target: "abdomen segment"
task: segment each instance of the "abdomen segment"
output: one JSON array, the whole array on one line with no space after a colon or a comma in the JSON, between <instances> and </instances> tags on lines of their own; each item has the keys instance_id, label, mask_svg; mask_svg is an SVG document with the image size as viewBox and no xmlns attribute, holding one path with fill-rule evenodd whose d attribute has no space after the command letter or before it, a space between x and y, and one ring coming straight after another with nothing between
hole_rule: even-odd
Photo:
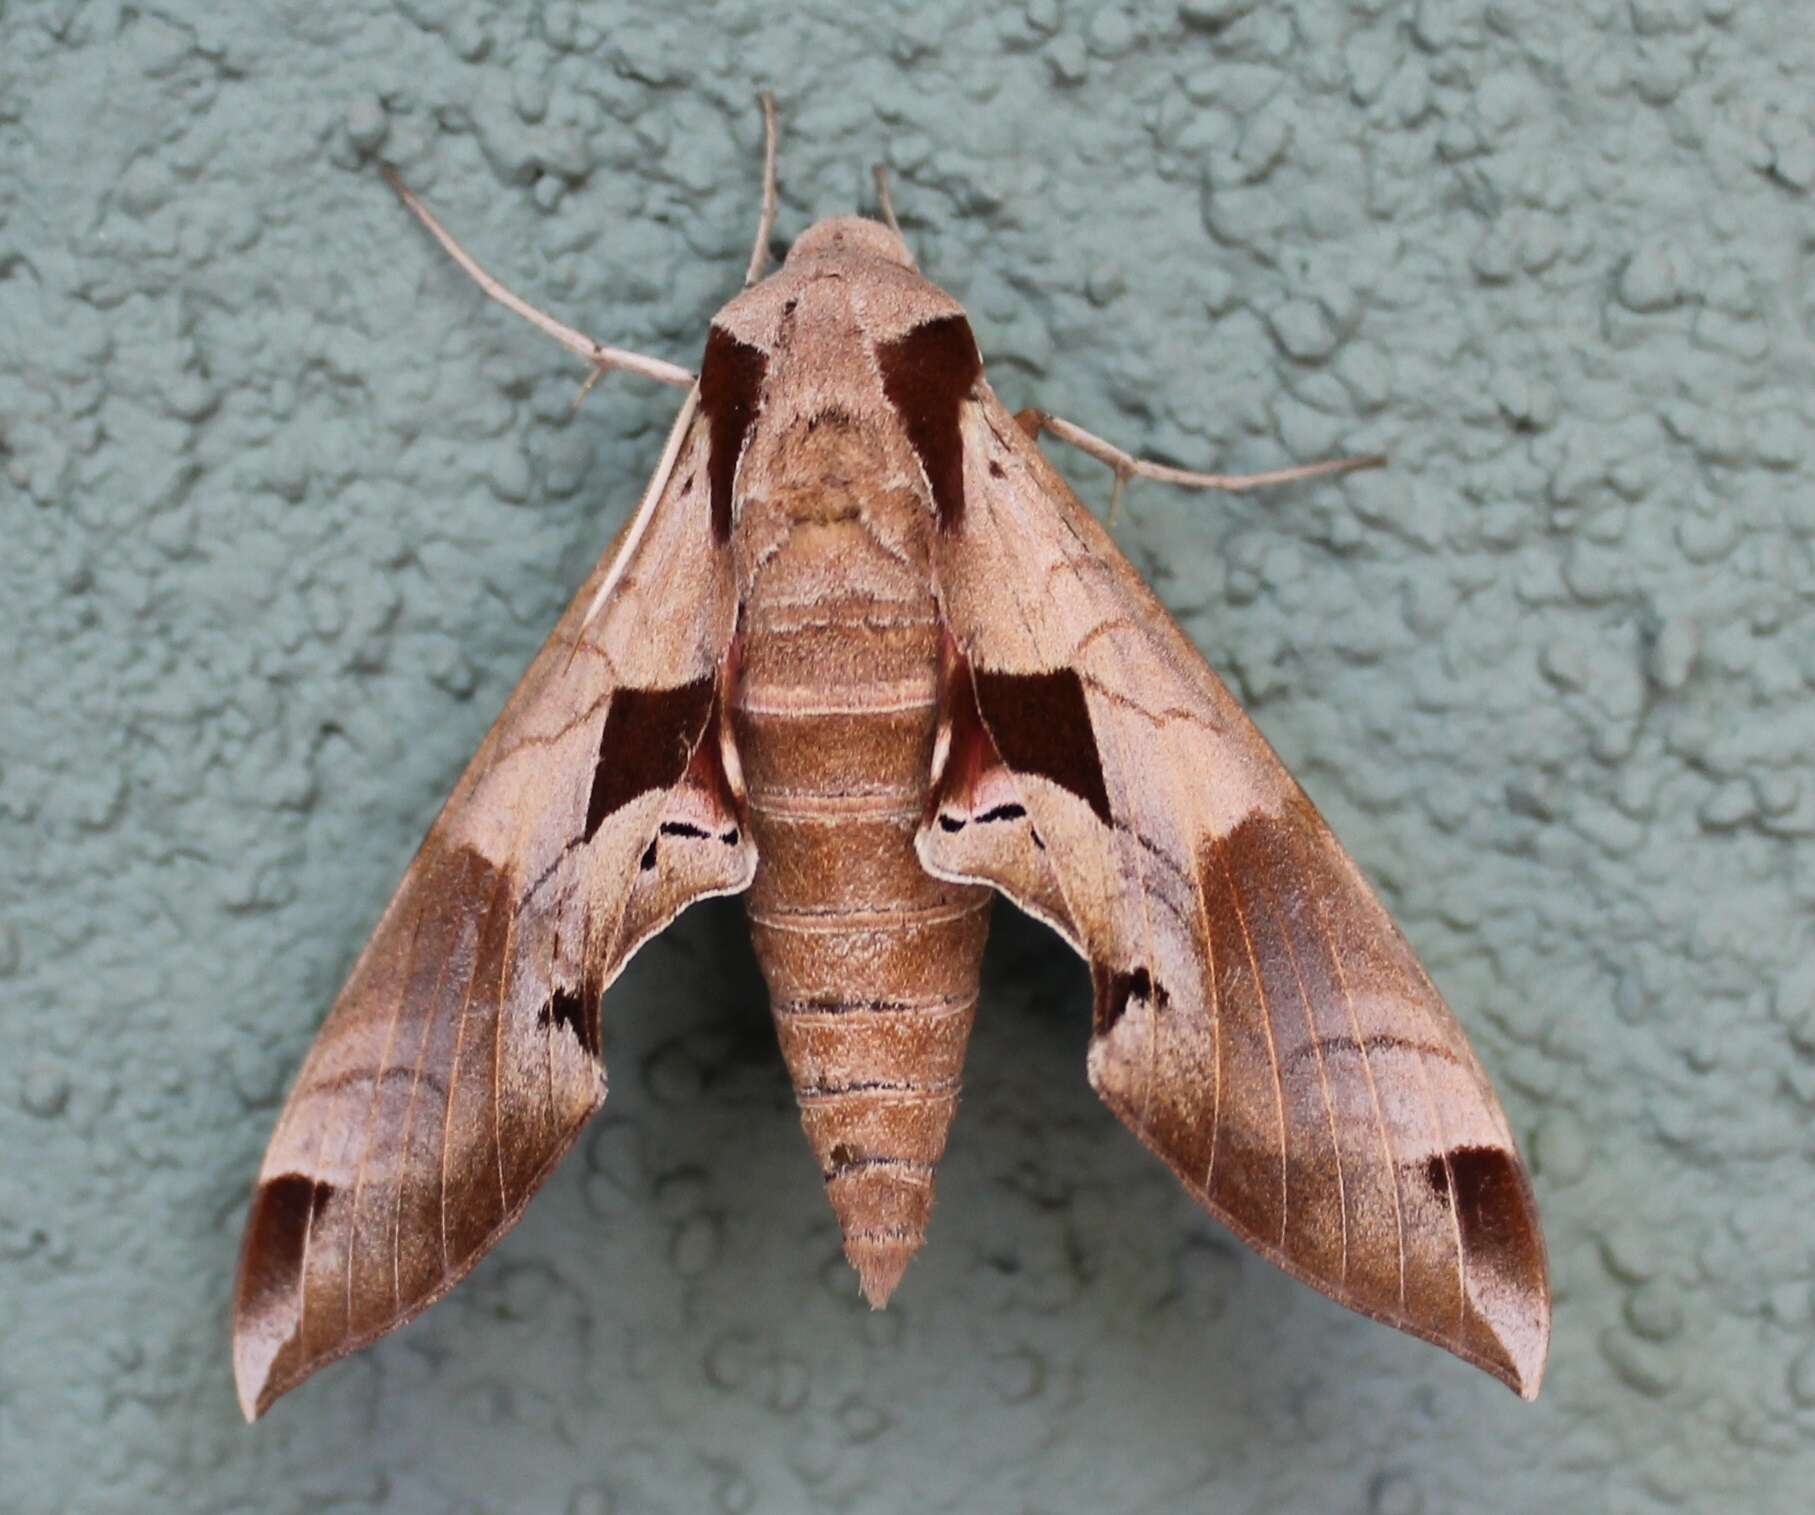
<instances>
[{"instance_id":1,"label":"abdomen segment","mask_svg":"<svg viewBox=\"0 0 1815 1515\"><path fill-rule=\"evenodd\" d=\"M781 1047L796 1089L804 1126L843 1232L844 1248L872 1305L883 1305L923 1238L972 1024L991 890L933 879L919 864L913 841L925 809L937 712L938 623L932 601L882 601L866 596L848 601L748 605L743 669L734 699L734 728L748 790L749 821L760 860L747 903L755 950L767 980Z\"/></svg>"}]
</instances>

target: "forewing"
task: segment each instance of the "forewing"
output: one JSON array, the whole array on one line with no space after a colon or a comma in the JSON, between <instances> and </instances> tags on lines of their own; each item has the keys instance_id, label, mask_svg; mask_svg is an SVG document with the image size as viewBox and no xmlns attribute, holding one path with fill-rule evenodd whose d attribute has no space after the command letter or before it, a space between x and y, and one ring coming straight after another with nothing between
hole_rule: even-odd
<instances>
[{"instance_id":1,"label":"forewing","mask_svg":"<svg viewBox=\"0 0 1815 1515\"><path fill-rule=\"evenodd\" d=\"M634 949L690 901L746 887L756 856L738 821L719 744L718 699L736 614L729 556L711 521L705 421L690 421L653 520L627 574L583 627L617 547L608 549L527 671L439 815L325 1021L282 1111L257 1181L236 1281L233 1354L241 1404L250 1419L315 1368L403 1323L453 1285L509 1226L605 1095L597 1001Z\"/></svg>"},{"instance_id":2,"label":"forewing","mask_svg":"<svg viewBox=\"0 0 1815 1515\"><path fill-rule=\"evenodd\" d=\"M985 386L961 410L965 507L939 533L934 566L951 636L936 804L918 840L925 865L939 875L989 881L1065 933L1090 964L1096 991L1089 1077L1102 1098L1205 1206L1259 1252L1349 1306L1444 1346L1530 1396L1536 1393L1549 1336L1545 1255L1529 1185L1504 1115L1461 1030L1379 901L1276 755L1145 584Z\"/></svg>"}]
</instances>

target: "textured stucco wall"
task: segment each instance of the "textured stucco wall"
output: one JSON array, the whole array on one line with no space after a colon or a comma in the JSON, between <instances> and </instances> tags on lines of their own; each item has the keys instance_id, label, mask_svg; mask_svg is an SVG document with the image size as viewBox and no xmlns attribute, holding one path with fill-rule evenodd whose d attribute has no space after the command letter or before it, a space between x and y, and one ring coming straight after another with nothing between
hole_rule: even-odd
<instances>
[{"instance_id":1,"label":"textured stucco wall","mask_svg":"<svg viewBox=\"0 0 1815 1515\"><path fill-rule=\"evenodd\" d=\"M1803 1511L1815 1482L1815 771L1815 506L1810 491L1815 33L1787 0L1197 0L1146 6L933 3L859 22L841 4L608 7L14 2L0 5L0 1498L5 1511L994 1511ZM462 282L361 163L380 146L500 275L601 337L694 362L708 315L735 286L756 209L757 82L783 102L783 235L862 200L880 155L927 269L967 303L999 389L1176 460L1258 468L1356 446L1391 452L1391 472L1242 501L1136 487L1120 535L1384 888L1494 1073L1535 1168L1559 1296L1549 1382L1534 1407L1439 1352L1348 1315L1235 1248L1088 1094L1086 976L1047 932L1001 911L968 1082L928 1247L886 1315L862 1309L799 1130L735 902L700 909L640 957L605 1006L613 1093L604 1115L504 1245L430 1316L242 1426L230 1391L224 1311L247 1187L285 1082L426 823L511 682L653 463L673 396L620 379L568 416L577 366Z\"/></svg>"}]
</instances>

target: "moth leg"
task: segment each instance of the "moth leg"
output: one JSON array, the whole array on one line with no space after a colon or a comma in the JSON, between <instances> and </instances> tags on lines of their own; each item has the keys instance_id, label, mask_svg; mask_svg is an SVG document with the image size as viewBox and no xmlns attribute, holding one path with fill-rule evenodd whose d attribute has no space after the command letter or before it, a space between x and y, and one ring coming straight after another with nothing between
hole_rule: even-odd
<instances>
[{"instance_id":1,"label":"moth leg","mask_svg":"<svg viewBox=\"0 0 1815 1515\"><path fill-rule=\"evenodd\" d=\"M485 294L538 327L591 364L593 370L581 392L581 399L599 377L611 369L620 369L678 387L691 387L695 377L690 370L664 360L604 344L560 322L515 294L477 263L404 184L393 167L381 163L380 171L390 187L464 272L475 281Z\"/></svg>"},{"instance_id":2,"label":"moth leg","mask_svg":"<svg viewBox=\"0 0 1815 1515\"><path fill-rule=\"evenodd\" d=\"M1387 465L1384 455L1372 454L1343 457L1248 474L1216 474L1186 470L1136 457L1070 422L1031 407L1017 413L1015 420L1030 438L1037 438L1043 431L1110 466L1115 479L1108 516L1111 525L1116 521L1124 485L1129 477L1142 477L1183 487L1236 492Z\"/></svg>"},{"instance_id":3,"label":"moth leg","mask_svg":"<svg viewBox=\"0 0 1815 1515\"><path fill-rule=\"evenodd\" d=\"M769 258L769 245L777 212L776 169L778 132L775 106L772 94L764 89L758 96L764 120L764 153L762 199L758 227L744 282L746 288L753 286L764 276Z\"/></svg>"}]
</instances>

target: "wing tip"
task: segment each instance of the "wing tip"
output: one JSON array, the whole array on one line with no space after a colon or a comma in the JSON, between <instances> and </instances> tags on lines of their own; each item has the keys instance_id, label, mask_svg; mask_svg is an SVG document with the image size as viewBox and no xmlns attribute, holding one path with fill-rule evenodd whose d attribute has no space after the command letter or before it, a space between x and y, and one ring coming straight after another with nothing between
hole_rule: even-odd
<instances>
[{"instance_id":1,"label":"wing tip","mask_svg":"<svg viewBox=\"0 0 1815 1515\"><path fill-rule=\"evenodd\" d=\"M236 1395L242 1416L248 1425L256 1423L269 1408L281 1391L273 1391L267 1377L248 1361L247 1355L242 1349L242 1341L236 1328L233 1357Z\"/></svg>"},{"instance_id":2,"label":"wing tip","mask_svg":"<svg viewBox=\"0 0 1815 1515\"><path fill-rule=\"evenodd\" d=\"M258 1315L251 1308L244 1289L236 1287L231 1330L231 1356L237 1402L247 1424L253 1424L268 1411L274 1402L310 1372L313 1364L298 1369L292 1360L287 1367L279 1366L295 1343L293 1329L282 1332L281 1339L274 1340L268 1321L262 1330Z\"/></svg>"},{"instance_id":3,"label":"wing tip","mask_svg":"<svg viewBox=\"0 0 1815 1515\"><path fill-rule=\"evenodd\" d=\"M1482 1350L1474 1357L1528 1402L1536 1398L1545 1371L1551 1326L1547 1252L1528 1176L1515 1148L1504 1146L1460 1147L1448 1152L1449 1192L1463 1242L1468 1306L1474 1321L1468 1333Z\"/></svg>"},{"instance_id":4,"label":"wing tip","mask_svg":"<svg viewBox=\"0 0 1815 1515\"><path fill-rule=\"evenodd\" d=\"M1108 1078L1107 1038L1093 1035L1087 1067L1090 1085L1110 1110L1150 1152L1162 1160L1189 1195L1253 1252L1294 1278L1357 1313L1437 1346L1498 1380L1527 1402L1537 1399L1546 1369L1551 1323L1547 1258L1527 1180L1514 1154L1508 1171L1513 1181L1513 1214L1522 1220L1521 1243L1498 1258L1501 1270L1476 1276L1477 1292L1469 1300L1461 1329L1446 1329L1382 1307L1317 1277L1274 1244L1254 1233L1223 1207L1150 1136Z\"/></svg>"},{"instance_id":5,"label":"wing tip","mask_svg":"<svg viewBox=\"0 0 1815 1515\"><path fill-rule=\"evenodd\" d=\"M292 1172L260 1180L255 1190L236 1274L232 1308L231 1349L237 1401L248 1424L260 1419L279 1398L328 1365L408 1323L454 1288L517 1221L523 1210L605 1100L603 1061L597 1061L598 1081L587 1108L552 1145L546 1160L523 1186L515 1203L475 1245L423 1290L387 1316L305 1350L301 1337L304 1241L309 1223L319 1219L337 1193L333 1185Z\"/></svg>"},{"instance_id":6,"label":"wing tip","mask_svg":"<svg viewBox=\"0 0 1815 1515\"><path fill-rule=\"evenodd\" d=\"M1528 1403L1538 1398L1546 1367L1547 1339L1542 1337L1534 1341L1516 1344L1501 1343L1508 1348L1507 1356L1498 1362L1490 1362L1470 1354L1459 1354L1488 1372Z\"/></svg>"},{"instance_id":7,"label":"wing tip","mask_svg":"<svg viewBox=\"0 0 1815 1515\"><path fill-rule=\"evenodd\" d=\"M1495 1377L1528 1403L1537 1399L1546 1370L1550 1332L1550 1308L1547 1284L1542 1277L1530 1281L1514 1308L1501 1307L1492 1321L1473 1308L1473 1342L1459 1342L1431 1337L1433 1341Z\"/></svg>"},{"instance_id":8,"label":"wing tip","mask_svg":"<svg viewBox=\"0 0 1815 1515\"><path fill-rule=\"evenodd\" d=\"M1523 1319L1502 1319L1494 1324L1494 1335L1501 1352L1501 1365L1488 1368L1526 1402L1537 1399L1546 1369L1551 1325L1547 1278L1541 1273L1526 1283Z\"/></svg>"},{"instance_id":9,"label":"wing tip","mask_svg":"<svg viewBox=\"0 0 1815 1515\"><path fill-rule=\"evenodd\" d=\"M294 1344L300 1313L300 1290L310 1228L325 1211L335 1192L333 1186L298 1173L284 1173L259 1180L254 1191L235 1278L232 1312L232 1357L238 1403L248 1423L255 1421L295 1378L276 1382L278 1361Z\"/></svg>"}]
</instances>

